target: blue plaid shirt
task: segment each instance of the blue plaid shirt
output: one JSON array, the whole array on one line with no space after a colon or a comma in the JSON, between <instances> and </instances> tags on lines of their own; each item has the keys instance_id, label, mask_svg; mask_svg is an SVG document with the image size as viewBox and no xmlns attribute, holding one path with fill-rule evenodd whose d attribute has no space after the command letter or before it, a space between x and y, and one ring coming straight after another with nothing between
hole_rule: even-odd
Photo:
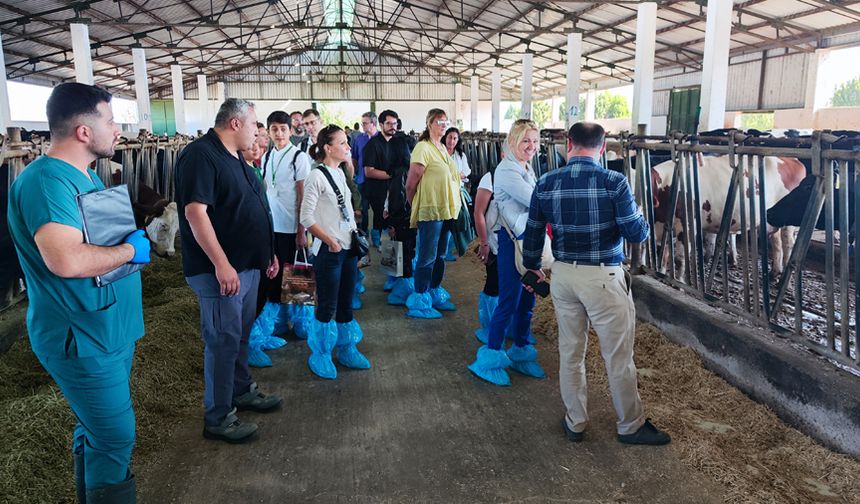
<instances>
[{"instance_id":1,"label":"blue plaid shirt","mask_svg":"<svg viewBox=\"0 0 860 504\"><path fill-rule=\"evenodd\" d=\"M589 157L572 157L566 166L548 173L540 178L532 195L523 245L523 263L526 268L539 270L546 232L546 225L550 224L552 232L552 249L555 259L564 262L620 264L624 259L622 238L637 243L644 241L649 233L649 226L636 205L626 178L620 173L605 169Z\"/></svg>"}]
</instances>

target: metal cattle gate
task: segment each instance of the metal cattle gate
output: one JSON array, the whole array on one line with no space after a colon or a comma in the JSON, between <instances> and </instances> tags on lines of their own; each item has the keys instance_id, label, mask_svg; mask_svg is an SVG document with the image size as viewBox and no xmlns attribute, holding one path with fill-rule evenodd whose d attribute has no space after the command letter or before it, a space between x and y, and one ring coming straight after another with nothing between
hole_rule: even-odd
<instances>
[{"instance_id":1,"label":"metal cattle gate","mask_svg":"<svg viewBox=\"0 0 860 504\"><path fill-rule=\"evenodd\" d=\"M854 167L860 159L860 140L818 131L805 138L754 137L732 129L723 136L689 136L677 133L664 137L637 136L628 134L608 137L603 166L625 173L652 231L646 243L626 245L632 269L655 277L681 291L734 314L758 326L768 328L851 369L860 370L856 321L860 316L860 305L852 274L860 269L860 255L853 253L854 223L860 220L860 196L854 190L860 177ZM796 231L796 240L781 275L774 275L774 265L770 259L769 226L760 224L767 214L766 158L795 158L803 163L814 181L799 226L781 231L781 235L791 237ZM731 172L727 187L709 188L711 193L725 195L725 203L712 254L706 254L706 237L703 230L700 156L727 156ZM483 133L462 135L472 174L472 186L505 155L505 134ZM564 164L566 132L543 131L540 151L532 164L538 176ZM666 215L674 216L671 223L656 222L655 193L651 174L657 163L671 159L674 168ZM730 242L738 241L736 264L731 265ZM810 253L810 249L823 250L823 265ZM740 222L732 222L732 208L738 208ZM815 228L823 211L823 229L816 233ZM823 235L823 244L814 239L814 235ZM824 274L814 271L820 265Z\"/></svg>"}]
</instances>

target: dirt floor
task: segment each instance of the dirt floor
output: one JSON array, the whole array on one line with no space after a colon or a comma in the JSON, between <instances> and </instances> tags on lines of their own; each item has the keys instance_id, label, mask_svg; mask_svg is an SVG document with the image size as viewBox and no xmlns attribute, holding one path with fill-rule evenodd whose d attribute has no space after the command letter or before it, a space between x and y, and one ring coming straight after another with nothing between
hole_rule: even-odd
<instances>
[{"instance_id":1,"label":"dirt floor","mask_svg":"<svg viewBox=\"0 0 860 504\"><path fill-rule=\"evenodd\" d=\"M671 344L651 326L638 326L636 347L641 393L650 417L673 435L673 444L659 448L622 446L614 438L614 418L597 345L591 345L588 366L591 424L584 443L570 444L561 433L562 406L558 391L555 317L549 300L539 302L534 322L541 362L550 378L541 382L512 373L513 387L498 388L478 380L465 369L479 345L472 334L476 326L476 301L484 271L471 256L450 264L446 284L460 310L436 322L406 319L403 308L386 306L376 265L367 270L365 309L356 313L367 338L360 346L375 366L369 372L340 369L337 381L319 380L307 370L307 344L292 338L286 347L271 352L275 366L254 372L263 390L284 396L285 408L269 415L246 413L243 418L260 424L260 437L249 445L235 446L202 440L201 349L195 300L181 277L177 260L157 260L144 276L147 335L138 345L133 381L139 438L133 461L139 480L140 503L356 502L464 502L759 503L860 502L860 463L816 444L704 368L692 351ZM69 442L72 420L67 407L23 341L0 359L0 503L73 502Z\"/></svg>"}]
</instances>

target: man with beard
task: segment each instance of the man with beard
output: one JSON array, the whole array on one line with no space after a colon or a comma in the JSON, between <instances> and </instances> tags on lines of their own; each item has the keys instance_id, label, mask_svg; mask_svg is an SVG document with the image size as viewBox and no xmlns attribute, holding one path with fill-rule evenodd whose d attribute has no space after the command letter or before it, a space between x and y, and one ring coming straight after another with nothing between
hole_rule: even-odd
<instances>
[{"instance_id":1,"label":"man with beard","mask_svg":"<svg viewBox=\"0 0 860 504\"><path fill-rule=\"evenodd\" d=\"M126 263L149 263L150 243L141 230L133 232L120 245L103 247L84 243L82 221L76 200L77 195L103 189L103 183L89 167L96 159L113 156L120 132L110 108L111 94L99 87L76 83L66 83L55 87L47 103L47 113L51 136L51 146L47 154L32 162L10 187L8 219L10 231L27 281L29 301L27 324L30 343L39 361L57 383L77 420L73 440L73 458L78 502L123 504L136 502L135 479L128 468L135 439L135 421L130 392L129 380L136 340L144 335L140 274L136 272L99 288L92 278L107 273Z\"/></svg>"},{"instance_id":2,"label":"man with beard","mask_svg":"<svg viewBox=\"0 0 860 504\"><path fill-rule=\"evenodd\" d=\"M291 128L292 134L289 141L294 145L300 148L303 152L307 152L308 147L308 135L303 125L303 115L301 111L295 111L290 113Z\"/></svg>"},{"instance_id":3,"label":"man with beard","mask_svg":"<svg viewBox=\"0 0 860 504\"><path fill-rule=\"evenodd\" d=\"M255 314L261 269L270 280L279 272L278 260L274 253L273 224L262 185L250 166L243 162L240 152L249 149L255 140L257 118L253 104L245 100L229 98L220 106L213 129L187 146L179 156L176 167L176 190L183 255L183 268L186 281L198 296L204 352L204 437L234 443L246 442L255 434L257 427L254 423L242 423L236 415L237 409L265 412L273 411L281 405L281 398L261 393L251 376L248 367L248 341Z\"/></svg>"}]
</instances>

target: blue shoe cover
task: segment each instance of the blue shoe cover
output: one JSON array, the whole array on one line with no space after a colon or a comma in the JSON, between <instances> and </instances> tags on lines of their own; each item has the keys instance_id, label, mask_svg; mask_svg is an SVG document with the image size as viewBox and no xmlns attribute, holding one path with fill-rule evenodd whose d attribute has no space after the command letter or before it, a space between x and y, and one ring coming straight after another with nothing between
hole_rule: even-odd
<instances>
[{"instance_id":1,"label":"blue shoe cover","mask_svg":"<svg viewBox=\"0 0 860 504\"><path fill-rule=\"evenodd\" d=\"M309 304L290 304L289 306L290 315L293 331L298 338L303 339L307 339L310 331L311 325L314 319L314 306Z\"/></svg>"},{"instance_id":2,"label":"blue shoe cover","mask_svg":"<svg viewBox=\"0 0 860 504\"><path fill-rule=\"evenodd\" d=\"M437 319L442 317L441 313L432 307L432 298L429 292L420 293L414 292L407 298L405 305L408 308L407 315L414 318L433 319Z\"/></svg>"},{"instance_id":3,"label":"blue shoe cover","mask_svg":"<svg viewBox=\"0 0 860 504\"><path fill-rule=\"evenodd\" d=\"M354 369L369 369L371 365L368 359L358 350L356 345L363 339L363 333L357 321L353 320L347 323L337 323L337 330L338 334L337 343L337 360L346 367Z\"/></svg>"},{"instance_id":4,"label":"blue shoe cover","mask_svg":"<svg viewBox=\"0 0 860 504\"><path fill-rule=\"evenodd\" d=\"M388 296L387 303L391 305L400 306L406 305L407 300L414 291L414 282L413 278L395 278L391 292Z\"/></svg>"},{"instance_id":5,"label":"blue shoe cover","mask_svg":"<svg viewBox=\"0 0 860 504\"><path fill-rule=\"evenodd\" d=\"M275 336L270 336L263 342L262 347L263 350L273 350L284 346L288 343L285 339Z\"/></svg>"},{"instance_id":6,"label":"blue shoe cover","mask_svg":"<svg viewBox=\"0 0 860 504\"><path fill-rule=\"evenodd\" d=\"M469 365L468 369L478 377L499 386L511 386L510 378L505 369L511 365L511 361L503 350L493 350L485 345L478 349L476 361Z\"/></svg>"},{"instance_id":7,"label":"blue shoe cover","mask_svg":"<svg viewBox=\"0 0 860 504\"><path fill-rule=\"evenodd\" d=\"M533 345L527 345L523 347L513 346L508 349L507 354L512 363L510 368L524 375L541 379L546 378L546 374L537 361L537 351Z\"/></svg>"},{"instance_id":8,"label":"blue shoe cover","mask_svg":"<svg viewBox=\"0 0 860 504\"><path fill-rule=\"evenodd\" d=\"M279 303L275 318L274 317L273 335L283 335L289 332L290 317L291 313L290 309L290 305L281 303Z\"/></svg>"},{"instance_id":9,"label":"blue shoe cover","mask_svg":"<svg viewBox=\"0 0 860 504\"><path fill-rule=\"evenodd\" d=\"M260 347L248 347L248 365L251 367L255 367L259 368L266 367L270 367L273 365L270 357L264 353Z\"/></svg>"},{"instance_id":10,"label":"blue shoe cover","mask_svg":"<svg viewBox=\"0 0 860 504\"><path fill-rule=\"evenodd\" d=\"M363 304L358 294L356 292L353 296L352 301L352 310L361 310L363 306Z\"/></svg>"},{"instance_id":11,"label":"blue shoe cover","mask_svg":"<svg viewBox=\"0 0 860 504\"><path fill-rule=\"evenodd\" d=\"M365 278L365 274L360 270L359 270L356 278L355 293L359 294L364 293L366 289L363 283Z\"/></svg>"},{"instance_id":12,"label":"blue shoe cover","mask_svg":"<svg viewBox=\"0 0 860 504\"><path fill-rule=\"evenodd\" d=\"M457 260L457 257L450 253L449 253L443 257L444 260L448 262L453 262Z\"/></svg>"},{"instance_id":13,"label":"blue shoe cover","mask_svg":"<svg viewBox=\"0 0 860 504\"><path fill-rule=\"evenodd\" d=\"M398 279L398 277L395 277L391 275L387 275L387 278L385 283L383 289L384 292L388 292L392 291L393 288L395 283Z\"/></svg>"},{"instance_id":14,"label":"blue shoe cover","mask_svg":"<svg viewBox=\"0 0 860 504\"><path fill-rule=\"evenodd\" d=\"M498 296L489 296L482 291L479 295L478 311L479 321L481 327L475 331L475 335L478 340L485 344L488 343L489 330L493 312L494 312L498 304Z\"/></svg>"},{"instance_id":15,"label":"blue shoe cover","mask_svg":"<svg viewBox=\"0 0 860 504\"><path fill-rule=\"evenodd\" d=\"M331 379L336 378L337 374L336 369L332 360L332 352L337 341L337 327L334 321L323 323L313 317L308 338L308 346L311 350L311 354L308 360L308 364L311 371L322 378Z\"/></svg>"},{"instance_id":16,"label":"blue shoe cover","mask_svg":"<svg viewBox=\"0 0 860 504\"><path fill-rule=\"evenodd\" d=\"M433 288L429 290L432 300L432 305L436 310L443 311L456 311L456 306L449 301L451 297L449 293L445 289L441 287Z\"/></svg>"},{"instance_id":17,"label":"blue shoe cover","mask_svg":"<svg viewBox=\"0 0 860 504\"><path fill-rule=\"evenodd\" d=\"M381 243L381 230L376 229L372 229L371 232L371 240L374 247L380 247Z\"/></svg>"}]
</instances>

